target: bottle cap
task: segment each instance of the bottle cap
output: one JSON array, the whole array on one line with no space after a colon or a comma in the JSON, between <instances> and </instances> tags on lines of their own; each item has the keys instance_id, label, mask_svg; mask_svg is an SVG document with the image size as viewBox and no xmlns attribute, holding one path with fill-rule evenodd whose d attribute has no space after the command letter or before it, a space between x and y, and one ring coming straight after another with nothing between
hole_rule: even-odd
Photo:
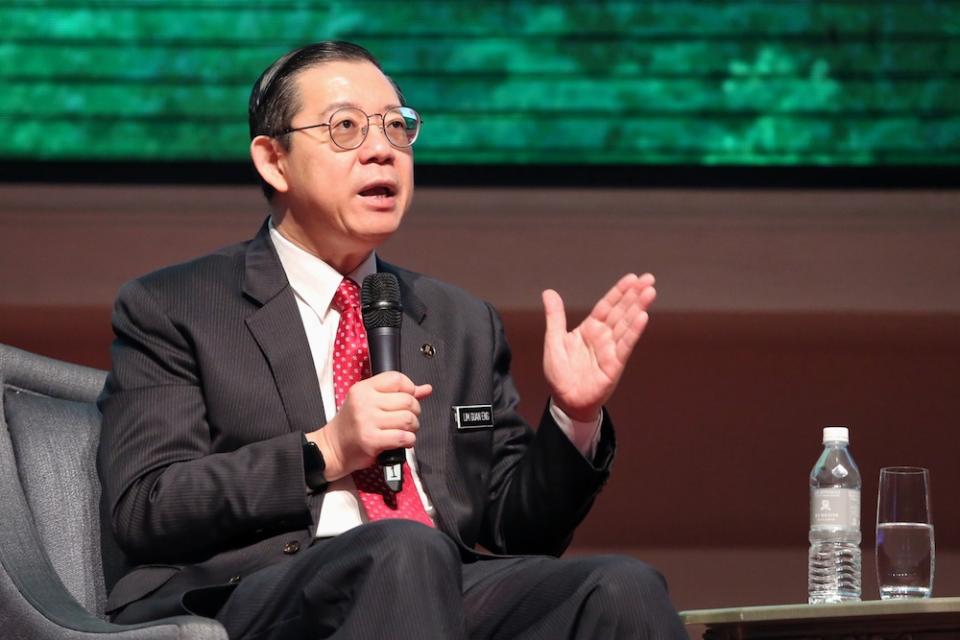
<instances>
[{"instance_id":1,"label":"bottle cap","mask_svg":"<svg viewBox=\"0 0 960 640\"><path fill-rule=\"evenodd\" d=\"M847 427L837 426L833 426L829 427L824 427L823 432L823 437L822 442L825 444L829 442L836 442L849 443L849 431Z\"/></svg>"}]
</instances>

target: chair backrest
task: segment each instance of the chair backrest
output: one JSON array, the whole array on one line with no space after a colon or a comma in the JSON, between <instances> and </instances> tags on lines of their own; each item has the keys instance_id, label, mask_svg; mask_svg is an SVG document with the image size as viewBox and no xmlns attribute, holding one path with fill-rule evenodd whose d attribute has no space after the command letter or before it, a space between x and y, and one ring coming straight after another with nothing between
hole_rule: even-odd
<instances>
[{"instance_id":1,"label":"chair backrest","mask_svg":"<svg viewBox=\"0 0 960 640\"><path fill-rule=\"evenodd\" d=\"M59 361L0 344L0 482L21 490L24 500L4 500L0 505L0 518L19 527L34 527L46 555L69 593L91 613L103 618L107 587L123 570L123 558L101 516L100 491L96 460L100 431L100 417L95 401L103 386L106 372Z\"/></svg>"}]
</instances>

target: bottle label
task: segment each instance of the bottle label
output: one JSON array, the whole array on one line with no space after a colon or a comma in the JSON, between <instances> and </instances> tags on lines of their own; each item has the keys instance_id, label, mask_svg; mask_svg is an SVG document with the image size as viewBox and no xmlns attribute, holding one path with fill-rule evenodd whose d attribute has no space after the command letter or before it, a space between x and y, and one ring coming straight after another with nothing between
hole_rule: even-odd
<instances>
[{"instance_id":1,"label":"bottle label","mask_svg":"<svg viewBox=\"0 0 960 640\"><path fill-rule=\"evenodd\" d=\"M817 489L812 492L810 523L815 527L834 527L856 529L860 529L860 491L853 489L830 488L826 489Z\"/></svg>"}]
</instances>

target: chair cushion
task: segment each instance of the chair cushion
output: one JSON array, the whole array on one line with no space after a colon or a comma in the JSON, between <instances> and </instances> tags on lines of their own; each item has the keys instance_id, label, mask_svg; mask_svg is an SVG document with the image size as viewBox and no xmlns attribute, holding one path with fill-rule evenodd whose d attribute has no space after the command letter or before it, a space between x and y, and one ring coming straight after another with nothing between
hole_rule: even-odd
<instances>
[{"instance_id":1,"label":"chair cushion","mask_svg":"<svg viewBox=\"0 0 960 640\"><path fill-rule=\"evenodd\" d=\"M105 603L105 590L100 542L99 500L100 486L96 469L96 456L100 427L100 415L94 404L47 397L7 387L4 391L3 409L16 456L19 476L45 550L54 568L71 595L89 611L102 616Z\"/></svg>"}]
</instances>

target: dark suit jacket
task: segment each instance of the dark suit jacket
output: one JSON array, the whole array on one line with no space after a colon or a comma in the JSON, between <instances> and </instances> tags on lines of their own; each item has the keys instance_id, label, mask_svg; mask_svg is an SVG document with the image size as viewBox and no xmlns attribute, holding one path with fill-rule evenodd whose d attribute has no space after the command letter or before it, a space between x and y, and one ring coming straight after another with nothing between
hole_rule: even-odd
<instances>
[{"instance_id":1,"label":"dark suit jacket","mask_svg":"<svg viewBox=\"0 0 960 640\"><path fill-rule=\"evenodd\" d=\"M192 590L227 585L256 570L290 557L309 543L323 494L310 495L305 487L301 434L326 424L314 365L294 296L265 226L253 240L149 275L123 286L114 309L113 367L100 402L104 417L99 459L104 496L115 537L135 567L112 588L107 608L111 612L145 596L177 598ZM424 401L416 449L420 478L436 509L437 526L468 552L478 544L497 554L561 554L608 476L613 450L612 428L605 416L598 453L592 465L570 443L546 412L536 435L515 411L518 397L509 373L510 354L498 316L489 305L452 286L381 262L379 270L394 273L400 281L404 314L401 337L401 369L417 383L432 383L434 393ZM458 430L452 406L493 405L494 428Z\"/></svg>"}]
</instances>

